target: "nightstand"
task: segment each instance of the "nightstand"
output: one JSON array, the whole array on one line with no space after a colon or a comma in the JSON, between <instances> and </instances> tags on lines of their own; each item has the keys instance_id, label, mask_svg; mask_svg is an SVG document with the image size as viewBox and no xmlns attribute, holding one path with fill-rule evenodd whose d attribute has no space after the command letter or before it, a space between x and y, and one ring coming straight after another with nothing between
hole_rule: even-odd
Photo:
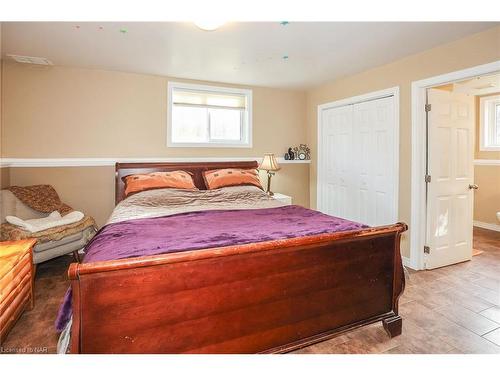
<instances>
[{"instance_id":1,"label":"nightstand","mask_svg":"<svg viewBox=\"0 0 500 375\"><path fill-rule=\"evenodd\" d=\"M25 240L0 242L0 344L4 341L8 333L27 306L32 309L34 300L33 289L34 271L33 264L32 249L36 242L33 238Z\"/></svg>"},{"instance_id":2,"label":"nightstand","mask_svg":"<svg viewBox=\"0 0 500 375\"><path fill-rule=\"evenodd\" d=\"M279 193L274 193L273 198L282 202L288 205L291 205L292 203L292 198L293 197L289 196Z\"/></svg>"}]
</instances>

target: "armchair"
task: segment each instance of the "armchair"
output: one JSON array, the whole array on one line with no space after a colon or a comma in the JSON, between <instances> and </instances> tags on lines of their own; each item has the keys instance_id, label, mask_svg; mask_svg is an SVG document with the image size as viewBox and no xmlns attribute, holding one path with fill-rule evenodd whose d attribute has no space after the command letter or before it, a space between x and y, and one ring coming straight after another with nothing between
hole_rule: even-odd
<instances>
[{"instance_id":1,"label":"armchair","mask_svg":"<svg viewBox=\"0 0 500 375\"><path fill-rule=\"evenodd\" d=\"M32 233L24 231L13 225L6 223L5 217L10 215L18 217L24 220L40 218L47 216L48 214L34 210L20 200L10 191L6 189L0 191L0 214L1 224L0 241L16 240L31 237L37 239L37 243L33 249L33 263L37 264L66 254L73 253L75 260L79 262L79 258L78 251L83 248L94 235L97 229L93 218L86 216L80 221L75 223L53 228L38 232Z\"/></svg>"}]
</instances>

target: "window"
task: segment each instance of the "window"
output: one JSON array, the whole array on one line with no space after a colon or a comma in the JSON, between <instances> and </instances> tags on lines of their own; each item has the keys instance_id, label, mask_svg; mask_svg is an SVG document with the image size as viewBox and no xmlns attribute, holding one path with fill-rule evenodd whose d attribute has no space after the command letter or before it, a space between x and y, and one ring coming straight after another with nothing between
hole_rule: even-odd
<instances>
[{"instance_id":1,"label":"window","mask_svg":"<svg viewBox=\"0 0 500 375\"><path fill-rule=\"evenodd\" d=\"M252 118L251 114L252 104L252 90L207 86L169 82L168 87L168 113L167 146L172 147L252 147Z\"/></svg>"},{"instance_id":2,"label":"window","mask_svg":"<svg viewBox=\"0 0 500 375\"><path fill-rule=\"evenodd\" d=\"M500 94L495 96L481 97L480 100L480 151L500 151Z\"/></svg>"}]
</instances>

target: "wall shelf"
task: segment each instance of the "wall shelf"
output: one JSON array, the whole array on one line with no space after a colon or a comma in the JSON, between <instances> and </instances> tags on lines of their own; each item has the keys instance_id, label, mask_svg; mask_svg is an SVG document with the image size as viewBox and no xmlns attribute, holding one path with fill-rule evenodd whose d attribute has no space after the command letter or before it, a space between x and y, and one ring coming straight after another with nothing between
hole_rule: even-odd
<instances>
[{"instance_id":1,"label":"wall shelf","mask_svg":"<svg viewBox=\"0 0 500 375\"><path fill-rule=\"evenodd\" d=\"M283 164L310 164L311 162L311 160L287 160L281 157L278 158L278 163Z\"/></svg>"}]
</instances>

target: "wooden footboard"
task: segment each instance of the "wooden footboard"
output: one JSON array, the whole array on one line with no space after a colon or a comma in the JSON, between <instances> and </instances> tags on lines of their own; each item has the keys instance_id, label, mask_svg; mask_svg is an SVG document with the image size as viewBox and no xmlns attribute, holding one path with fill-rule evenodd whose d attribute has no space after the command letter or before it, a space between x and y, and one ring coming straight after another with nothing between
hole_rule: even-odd
<instances>
[{"instance_id":1,"label":"wooden footboard","mask_svg":"<svg viewBox=\"0 0 500 375\"><path fill-rule=\"evenodd\" d=\"M73 321L71 343L71 353L232 353L287 352L331 337L345 331L381 320L390 336L401 334L401 319L398 314L398 299L404 288L404 278L400 252L400 235L408 228L404 223L389 226L354 231L220 248L103 262L71 265L69 273L73 290Z\"/></svg>"}]
</instances>

